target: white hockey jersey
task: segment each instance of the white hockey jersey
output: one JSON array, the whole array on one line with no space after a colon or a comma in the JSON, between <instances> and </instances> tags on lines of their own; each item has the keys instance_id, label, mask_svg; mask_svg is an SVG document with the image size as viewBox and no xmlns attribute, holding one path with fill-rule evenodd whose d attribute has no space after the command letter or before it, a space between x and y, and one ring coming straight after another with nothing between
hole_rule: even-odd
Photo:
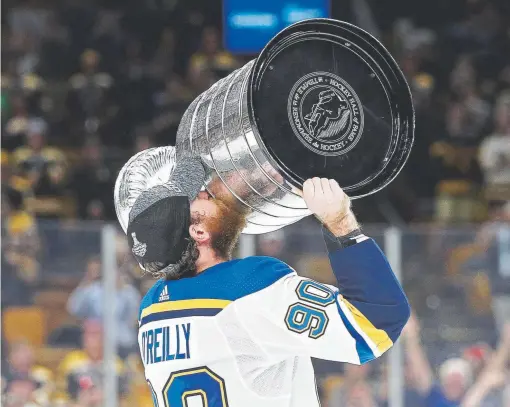
<instances>
[{"instance_id":1,"label":"white hockey jersey","mask_svg":"<svg viewBox=\"0 0 510 407\"><path fill-rule=\"evenodd\" d=\"M374 359L390 348L399 335L409 315L408 303L384 256L373 240L369 239L346 248L337 247L333 237L328 243L331 264L341 289L300 277L285 263L270 257L253 257L221 263L206 270L195 277L172 281L159 280L143 299L140 312L139 344L147 381L156 407L311 407L319 405L311 357L358 364Z\"/></svg>"}]
</instances>

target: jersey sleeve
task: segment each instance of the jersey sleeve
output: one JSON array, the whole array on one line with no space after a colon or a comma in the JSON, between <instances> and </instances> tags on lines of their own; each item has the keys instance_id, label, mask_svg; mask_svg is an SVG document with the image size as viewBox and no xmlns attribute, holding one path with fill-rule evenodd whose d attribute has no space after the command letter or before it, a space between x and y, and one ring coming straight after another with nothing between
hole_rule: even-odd
<instances>
[{"instance_id":1,"label":"jersey sleeve","mask_svg":"<svg viewBox=\"0 0 510 407\"><path fill-rule=\"evenodd\" d=\"M339 284L338 288L301 277L292 271L266 288L246 298L237 305L238 317L243 321L251 336L270 353L284 356L295 355L305 355L322 359L360 364L373 360L390 348L397 339L410 314L408 302L383 253L372 239L367 239L350 247L343 248L328 244L330 263ZM284 263L276 261L270 267L276 268L289 267Z\"/></svg>"}]
</instances>

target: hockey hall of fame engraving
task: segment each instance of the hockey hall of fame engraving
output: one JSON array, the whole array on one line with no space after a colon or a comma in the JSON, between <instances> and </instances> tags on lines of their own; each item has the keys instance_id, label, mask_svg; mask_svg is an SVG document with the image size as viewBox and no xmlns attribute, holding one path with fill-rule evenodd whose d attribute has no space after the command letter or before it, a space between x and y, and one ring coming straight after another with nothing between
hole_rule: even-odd
<instances>
[{"instance_id":1,"label":"hockey hall of fame engraving","mask_svg":"<svg viewBox=\"0 0 510 407\"><path fill-rule=\"evenodd\" d=\"M357 95L348 83L336 75L326 72L313 72L302 77L294 85L289 95L287 109L290 124L296 136L310 150L318 154L326 156L337 156L342 155L353 149L360 139L363 131L364 121L363 107Z\"/></svg>"}]
</instances>

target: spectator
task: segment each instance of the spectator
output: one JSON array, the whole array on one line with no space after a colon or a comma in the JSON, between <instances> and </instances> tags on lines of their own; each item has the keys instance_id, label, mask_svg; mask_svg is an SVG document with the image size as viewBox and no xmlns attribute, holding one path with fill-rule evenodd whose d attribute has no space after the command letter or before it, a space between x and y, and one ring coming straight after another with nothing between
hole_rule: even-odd
<instances>
[{"instance_id":1,"label":"spectator","mask_svg":"<svg viewBox=\"0 0 510 407\"><path fill-rule=\"evenodd\" d=\"M111 218L114 214L113 202L111 197L111 193L114 183L114 175L111 169L107 164L104 154L104 148L99 139L89 138L82 150L82 163L75 171L72 185L74 186L74 194L77 199L78 210L78 214L81 219L91 219L102 220Z\"/></svg>"},{"instance_id":2,"label":"spectator","mask_svg":"<svg viewBox=\"0 0 510 407\"><path fill-rule=\"evenodd\" d=\"M154 103L152 99L152 94L157 84L150 74L150 69L146 55L147 51L144 49L144 45L139 39L133 39L126 44L124 60L123 73L124 80L122 90L121 88L122 96L123 119L127 122L131 128L146 122L152 117L154 107Z\"/></svg>"},{"instance_id":3,"label":"spectator","mask_svg":"<svg viewBox=\"0 0 510 407\"><path fill-rule=\"evenodd\" d=\"M138 311L141 298L137 290L133 287L124 273L120 273L113 270L111 272L117 272L116 309L119 354L125 356L136 348L137 344L136 322L138 317ZM67 308L70 314L81 319L101 319L103 315L103 310L104 304L103 300L104 292L103 285L100 280L101 272L101 262L96 258L91 258L88 263L85 276L79 285L71 294L68 301Z\"/></svg>"},{"instance_id":4,"label":"spectator","mask_svg":"<svg viewBox=\"0 0 510 407\"><path fill-rule=\"evenodd\" d=\"M478 377L480 373L484 368L486 366L487 362L491 356L492 350L488 344L484 343L478 343L468 347L464 350L462 354L462 358L469 362L471 366L471 370L473 371L474 377Z\"/></svg>"},{"instance_id":5,"label":"spectator","mask_svg":"<svg viewBox=\"0 0 510 407\"><path fill-rule=\"evenodd\" d=\"M42 119L31 119L27 125L27 142L26 146L16 149L13 154L13 160L18 170L29 182L34 192L35 198L31 203L33 206L32 210L41 218L56 218L64 216L69 212L69 208L66 204L67 163L65 155L60 149L46 145L47 123Z\"/></svg>"},{"instance_id":6,"label":"spectator","mask_svg":"<svg viewBox=\"0 0 510 407\"><path fill-rule=\"evenodd\" d=\"M42 407L46 405L38 403L35 399L35 394L37 387L37 383L30 378L26 377L14 379L6 383L4 402L5 407Z\"/></svg>"},{"instance_id":7,"label":"spectator","mask_svg":"<svg viewBox=\"0 0 510 407\"><path fill-rule=\"evenodd\" d=\"M504 327L498 347L481 373L479 378L475 385L468 391L462 403L461 407L475 407L489 405L497 405L501 402L503 406L507 406L508 399L503 399L508 397L508 388L510 388L510 323L507 323Z\"/></svg>"},{"instance_id":8,"label":"spectator","mask_svg":"<svg viewBox=\"0 0 510 407\"><path fill-rule=\"evenodd\" d=\"M34 291L39 281L39 265L37 259L40 244L35 220L31 214L25 210L24 199L27 192L20 190L24 187L22 182L12 175L7 156L2 150L2 222L4 226L2 240L2 305L16 305L20 306L32 304Z\"/></svg>"},{"instance_id":9,"label":"spectator","mask_svg":"<svg viewBox=\"0 0 510 407\"><path fill-rule=\"evenodd\" d=\"M48 23L44 35L40 50L40 61L38 71L46 80L60 80L61 78L68 77L72 72L73 67L72 60L68 57L72 51L70 33L63 20L62 16L52 12L48 17ZM53 63L59 60L58 64Z\"/></svg>"},{"instance_id":10,"label":"spectator","mask_svg":"<svg viewBox=\"0 0 510 407\"><path fill-rule=\"evenodd\" d=\"M3 240L2 249L2 306L24 306L33 304L33 300L39 283L40 275L40 266L36 257L38 246L38 240L34 224L34 220L27 216L20 215L14 219L10 219L10 227L8 233Z\"/></svg>"},{"instance_id":11,"label":"spectator","mask_svg":"<svg viewBox=\"0 0 510 407\"><path fill-rule=\"evenodd\" d=\"M494 201L489 207L489 213L488 220L479 227L474 237L474 241L457 246L451 252L447 264L448 274L455 277L460 275L462 267L471 262L481 261L486 266L490 280L490 288L484 290L489 296L489 306L492 299L492 309L488 310L494 314L496 323L507 314L510 304L508 293L510 289L510 265L503 261L498 260L504 257L507 249L504 244L500 244L500 236L504 236L508 224L510 220L510 204L502 201ZM478 296L473 305L479 308L484 305Z\"/></svg>"},{"instance_id":12,"label":"spectator","mask_svg":"<svg viewBox=\"0 0 510 407\"><path fill-rule=\"evenodd\" d=\"M487 199L491 200L510 201L510 90L500 94L499 98L497 99L494 111L494 120L495 124L494 132L483 141L480 148L480 163L484 171L486 185L485 190Z\"/></svg>"},{"instance_id":13,"label":"spectator","mask_svg":"<svg viewBox=\"0 0 510 407\"><path fill-rule=\"evenodd\" d=\"M457 59L456 64L450 75L450 82L451 100L447 108L445 119L446 137L432 145L430 151L432 158L440 160L441 178L436 191L436 215L438 220L452 222L469 222L481 220L483 215L480 209L479 193L482 181L482 175L476 158L479 141L487 126L490 113L490 105L480 97L477 85L477 72L472 58L466 55L462 55Z\"/></svg>"},{"instance_id":14,"label":"spectator","mask_svg":"<svg viewBox=\"0 0 510 407\"><path fill-rule=\"evenodd\" d=\"M333 390L328 401L328 405L335 406L358 407L377 407L378 403L376 401L375 390L368 380L368 376L371 369L371 365L367 364L359 366L349 364L345 364L343 382L337 389Z\"/></svg>"},{"instance_id":15,"label":"spectator","mask_svg":"<svg viewBox=\"0 0 510 407\"><path fill-rule=\"evenodd\" d=\"M152 394L145 378L144 368L143 363L138 354L132 354L125 361L126 366L130 379L130 391L128 397L129 405L146 406L154 405L153 404Z\"/></svg>"},{"instance_id":16,"label":"spectator","mask_svg":"<svg viewBox=\"0 0 510 407\"><path fill-rule=\"evenodd\" d=\"M7 371L2 372L3 377L5 378L8 384L8 388L7 393L14 393L10 396L18 395L18 392L23 394L27 402L30 400L37 403L40 406L48 406L54 389L54 380L52 372L46 368L35 364L35 359L34 350L31 345L26 342L18 342L11 345L9 351L7 367Z\"/></svg>"},{"instance_id":17,"label":"spectator","mask_svg":"<svg viewBox=\"0 0 510 407\"><path fill-rule=\"evenodd\" d=\"M102 57L102 66L105 71L114 76L116 76L120 73L120 69L125 63L119 65L118 60L124 60L123 50L126 39L126 34L122 26L123 11L119 10L102 8L98 11L95 17L95 23L91 29L91 35L93 42L94 48Z\"/></svg>"},{"instance_id":18,"label":"spectator","mask_svg":"<svg viewBox=\"0 0 510 407\"><path fill-rule=\"evenodd\" d=\"M449 106L446 119L449 136L446 140L436 142L431 145L430 150L431 158L438 161L436 165L440 166L440 180L436 188L436 217L439 221L448 222L470 222L480 220L478 196L482 180L481 172L476 159L477 149L477 136L470 130L473 117L464 103L456 102ZM472 135L468 137L464 137L468 134Z\"/></svg>"},{"instance_id":19,"label":"spectator","mask_svg":"<svg viewBox=\"0 0 510 407\"><path fill-rule=\"evenodd\" d=\"M2 138L2 147L9 151L12 151L24 144L24 140L29 120L29 113L24 99L19 95L11 99L11 116L6 123L4 135Z\"/></svg>"},{"instance_id":20,"label":"spectator","mask_svg":"<svg viewBox=\"0 0 510 407\"><path fill-rule=\"evenodd\" d=\"M175 144L175 136L182 116L192 98L192 92L186 87L181 78L174 74L167 74L164 80L164 86L155 92L152 97L154 102L154 106L155 110L151 125L150 131L155 135L154 139L160 142L158 144Z\"/></svg>"},{"instance_id":21,"label":"spectator","mask_svg":"<svg viewBox=\"0 0 510 407\"><path fill-rule=\"evenodd\" d=\"M95 50L87 49L81 54L81 70L69 78L70 91L68 97L68 106L70 115L73 125L77 125L73 130L78 131L84 129L89 133L95 133L101 126L106 124L115 114L115 108L109 103L111 98L111 92L114 84L114 80L108 73L100 71L99 67L100 59L99 53Z\"/></svg>"},{"instance_id":22,"label":"spectator","mask_svg":"<svg viewBox=\"0 0 510 407\"><path fill-rule=\"evenodd\" d=\"M85 376L80 379L79 384L79 388L77 391L76 402L73 407L100 407L104 405L104 394L99 382L95 381L88 376Z\"/></svg>"},{"instance_id":23,"label":"spectator","mask_svg":"<svg viewBox=\"0 0 510 407\"><path fill-rule=\"evenodd\" d=\"M461 401L466 391L472 383L473 375L469 363L463 359L457 358L450 359L443 363L439 370L439 383L436 384L433 372L422 345L419 332L419 326L415 316L412 316L405 328L404 333L404 340L407 362L412 373L413 383L416 390L423 398L425 407L449 407L460 406Z\"/></svg>"},{"instance_id":24,"label":"spectator","mask_svg":"<svg viewBox=\"0 0 510 407\"><path fill-rule=\"evenodd\" d=\"M423 407L423 402L422 398L412 386L413 382L412 371L406 363L404 366L404 377L403 400L403 406L416 407ZM388 379L389 373L388 364L383 364L383 372L382 379L379 386L378 396L378 400L381 407L392 407L389 403L388 397L390 389L390 385Z\"/></svg>"},{"instance_id":25,"label":"spectator","mask_svg":"<svg viewBox=\"0 0 510 407\"><path fill-rule=\"evenodd\" d=\"M501 337L500 344L478 376L474 375L473 365L464 358L451 358L442 363L439 369L439 384L434 384L434 376L423 347L420 342L419 327L415 316L412 316L404 331L406 356L412 373L412 377L415 388L422 397L425 407L472 407L499 406L499 401L503 396L503 387L508 376L507 365L510 358L510 325L506 325ZM502 390L499 394L489 394L496 389Z\"/></svg>"},{"instance_id":26,"label":"spectator","mask_svg":"<svg viewBox=\"0 0 510 407\"><path fill-rule=\"evenodd\" d=\"M175 34L171 27L165 27L161 34L158 45L153 55L150 66L153 77L162 80L170 73L174 71Z\"/></svg>"},{"instance_id":27,"label":"spectator","mask_svg":"<svg viewBox=\"0 0 510 407\"><path fill-rule=\"evenodd\" d=\"M8 17L8 23L13 32L18 35L25 35L35 39L40 39L43 35L46 29L49 16L51 12L39 7L35 4L28 2L22 3L11 10Z\"/></svg>"},{"instance_id":28,"label":"spectator","mask_svg":"<svg viewBox=\"0 0 510 407\"><path fill-rule=\"evenodd\" d=\"M58 368L59 377L57 385L60 392L58 396L61 399L77 401L80 407L95 407L103 404L98 404L102 399L102 392L101 388L103 373L103 332L101 322L94 320L86 320L83 324L83 349L72 351L65 356ZM119 380L119 393L124 394L126 390L126 380L123 362L118 358L115 366Z\"/></svg>"},{"instance_id":29,"label":"spectator","mask_svg":"<svg viewBox=\"0 0 510 407\"><path fill-rule=\"evenodd\" d=\"M226 76L233 70L238 67L238 63L232 55L220 49L219 33L214 27L206 27L202 33L202 41L200 50L192 55L189 63L188 72L188 77L194 89L198 93L204 91L221 78Z\"/></svg>"},{"instance_id":30,"label":"spectator","mask_svg":"<svg viewBox=\"0 0 510 407\"><path fill-rule=\"evenodd\" d=\"M15 174L15 169L13 168L11 155L2 149L1 154L1 178L2 182L1 186L2 190L2 209L7 213L3 213L4 218L19 211L25 212L26 208L26 200L32 196L32 193L29 181Z\"/></svg>"}]
</instances>

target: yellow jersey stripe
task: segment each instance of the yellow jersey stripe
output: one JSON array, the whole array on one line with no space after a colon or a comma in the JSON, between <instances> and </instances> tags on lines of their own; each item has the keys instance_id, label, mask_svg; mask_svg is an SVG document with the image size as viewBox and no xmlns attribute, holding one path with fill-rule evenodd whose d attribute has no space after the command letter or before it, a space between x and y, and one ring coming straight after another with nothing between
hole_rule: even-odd
<instances>
[{"instance_id":1,"label":"yellow jersey stripe","mask_svg":"<svg viewBox=\"0 0 510 407\"><path fill-rule=\"evenodd\" d=\"M390 348L393 344L392 340L384 330L376 328L357 308L344 298L342 298L343 302L348 308L357 324L360 328L365 334L375 345L380 352L383 353Z\"/></svg>"},{"instance_id":2,"label":"yellow jersey stripe","mask_svg":"<svg viewBox=\"0 0 510 407\"><path fill-rule=\"evenodd\" d=\"M153 304L143 310L141 314L141 318L145 317L152 314L161 312L177 310L193 309L208 308L224 308L232 302L228 300L208 299L193 299L191 300L187 300L171 301L160 303Z\"/></svg>"}]
</instances>

